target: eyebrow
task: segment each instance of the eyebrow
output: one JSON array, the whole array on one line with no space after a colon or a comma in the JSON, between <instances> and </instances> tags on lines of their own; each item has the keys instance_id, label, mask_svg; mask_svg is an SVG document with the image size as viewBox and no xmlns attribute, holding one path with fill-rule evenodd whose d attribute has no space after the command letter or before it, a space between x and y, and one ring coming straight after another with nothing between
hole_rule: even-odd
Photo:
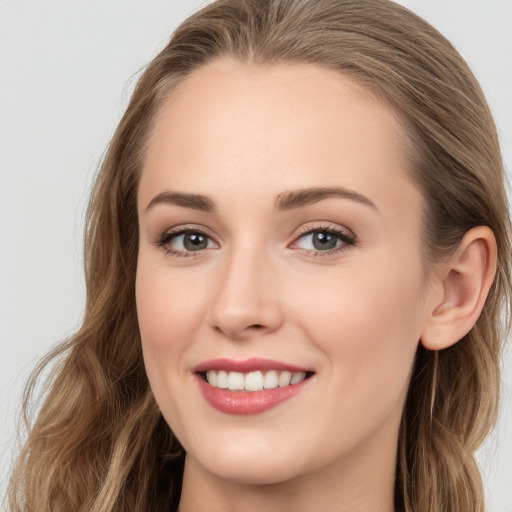
<instances>
[{"instance_id":1,"label":"eyebrow","mask_svg":"<svg viewBox=\"0 0 512 512\"><path fill-rule=\"evenodd\" d=\"M275 201L274 208L279 211L288 210L305 206L316 203L329 198L339 198L352 200L378 210L375 204L368 198L354 191L339 187L315 187L286 192L279 194Z\"/></svg>"},{"instance_id":2,"label":"eyebrow","mask_svg":"<svg viewBox=\"0 0 512 512\"><path fill-rule=\"evenodd\" d=\"M153 198L146 207L146 212L150 209L159 204L165 204L174 205L206 212L211 212L215 211L215 206L212 200L203 195L168 191L164 191Z\"/></svg>"},{"instance_id":3,"label":"eyebrow","mask_svg":"<svg viewBox=\"0 0 512 512\"><path fill-rule=\"evenodd\" d=\"M283 192L277 196L274 205L274 209L278 211L283 211L298 208L316 203L329 198L339 198L352 200L378 210L375 204L368 198L354 191L339 187L315 187L291 191ZM159 204L164 204L175 205L210 213L216 210L214 202L206 196L197 194L167 191L164 191L153 198L147 206L146 211Z\"/></svg>"}]
</instances>

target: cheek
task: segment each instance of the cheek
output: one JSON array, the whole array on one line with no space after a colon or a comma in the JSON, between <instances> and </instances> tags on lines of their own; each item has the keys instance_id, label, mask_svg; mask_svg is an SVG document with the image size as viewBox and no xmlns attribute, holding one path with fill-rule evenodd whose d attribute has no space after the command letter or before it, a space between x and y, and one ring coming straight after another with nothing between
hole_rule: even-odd
<instances>
[{"instance_id":1,"label":"cheek","mask_svg":"<svg viewBox=\"0 0 512 512\"><path fill-rule=\"evenodd\" d=\"M199 323L203 308L200 298L204 293L204 285L198 280L185 280L160 268L153 268L143 262L139 262L136 283L136 300L139 325L143 346L146 352L154 352L161 356L165 354L180 353L185 349Z\"/></svg>"},{"instance_id":2,"label":"cheek","mask_svg":"<svg viewBox=\"0 0 512 512\"><path fill-rule=\"evenodd\" d=\"M136 297L137 311L145 368L155 398L164 416L168 422L175 417L180 418L184 413L177 413L184 404L180 397L186 396L190 374L186 362L187 351L191 346L202 317L202 305L201 300L203 284L197 280L186 280L162 267L155 268L148 262L139 260L136 283ZM176 434L181 433L183 429L175 422L173 429Z\"/></svg>"},{"instance_id":3,"label":"cheek","mask_svg":"<svg viewBox=\"0 0 512 512\"><path fill-rule=\"evenodd\" d=\"M187 387L190 378L186 355L199 326L203 307L200 299L204 286L199 280L186 280L164 268L151 266L151 263L139 258L136 282L136 298L137 312L146 372L157 403L167 421L173 420L172 429L182 439L186 440L185 430L179 418L186 417L187 395L190 391Z\"/></svg>"},{"instance_id":4,"label":"cheek","mask_svg":"<svg viewBox=\"0 0 512 512\"><path fill-rule=\"evenodd\" d=\"M385 408L392 407L403 395L407 386L421 331L423 306L422 301L423 280L421 271L413 266L410 273L404 273L403 265L385 264L381 259L380 265L369 266L360 271L356 269L341 269L339 275L323 282L316 281L315 292L302 296L298 304L298 317L303 318L302 330L307 332L308 338L323 352L333 382L344 392L340 400L346 401L348 407L353 409L375 411L375 399L380 398L379 403Z\"/></svg>"}]
</instances>

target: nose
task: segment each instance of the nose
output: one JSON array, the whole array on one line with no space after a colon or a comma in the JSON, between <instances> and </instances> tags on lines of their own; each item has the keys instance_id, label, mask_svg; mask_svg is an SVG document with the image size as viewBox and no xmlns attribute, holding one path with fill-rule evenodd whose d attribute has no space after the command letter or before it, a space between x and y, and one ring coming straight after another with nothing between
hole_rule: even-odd
<instances>
[{"instance_id":1,"label":"nose","mask_svg":"<svg viewBox=\"0 0 512 512\"><path fill-rule=\"evenodd\" d=\"M282 323L283 319L277 295L277 284L272 266L268 259L259 254L248 251L239 251L231 256L224 263L224 267L218 276L216 294L211 305L210 318L210 325L216 330L231 338L240 340L249 338L256 335L263 335L276 331Z\"/></svg>"}]
</instances>

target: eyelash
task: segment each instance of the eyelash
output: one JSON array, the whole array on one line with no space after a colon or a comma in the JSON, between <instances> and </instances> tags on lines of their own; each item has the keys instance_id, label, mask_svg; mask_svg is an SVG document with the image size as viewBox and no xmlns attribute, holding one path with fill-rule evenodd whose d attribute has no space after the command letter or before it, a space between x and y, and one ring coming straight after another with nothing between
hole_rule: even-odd
<instances>
[{"instance_id":1,"label":"eyelash","mask_svg":"<svg viewBox=\"0 0 512 512\"><path fill-rule=\"evenodd\" d=\"M297 235L289 246L292 246L302 239L309 235L316 233L322 233L337 237L341 242L338 246L324 251L318 250L305 250L304 255L308 257L323 257L332 255L343 251L356 244L356 237L347 230L343 230L333 226L317 226L313 227L307 226L303 226ZM169 230L160 235L155 244L157 246L162 248L165 252L165 254L174 257L196 257L200 255L203 250L193 251L183 251L174 249L169 245L172 240L180 235L197 234L213 241L213 239L206 231L196 227L189 227L183 226L173 230Z\"/></svg>"},{"instance_id":2,"label":"eyelash","mask_svg":"<svg viewBox=\"0 0 512 512\"><path fill-rule=\"evenodd\" d=\"M208 239L213 240L213 239L206 231L194 226L189 227L185 226L181 226L178 228L169 230L160 235L155 245L162 248L164 250L165 254L174 257L198 257L202 251L183 251L174 249L170 246L170 242L175 238L181 235L196 234L203 236Z\"/></svg>"},{"instance_id":3,"label":"eyelash","mask_svg":"<svg viewBox=\"0 0 512 512\"><path fill-rule=\"evenodd\" d=\"M322 250L305 250L304 255L308 257L324 257L339 253L356 244L356 237L348 230L333 226L325 225L323 226L314 226L316 227L306 226L302 227L292 243L292 245L309 235L317 233L321 233L337 237L341 243L337 246L331 249L320 251Z\"/></svg>"}]
</instances>

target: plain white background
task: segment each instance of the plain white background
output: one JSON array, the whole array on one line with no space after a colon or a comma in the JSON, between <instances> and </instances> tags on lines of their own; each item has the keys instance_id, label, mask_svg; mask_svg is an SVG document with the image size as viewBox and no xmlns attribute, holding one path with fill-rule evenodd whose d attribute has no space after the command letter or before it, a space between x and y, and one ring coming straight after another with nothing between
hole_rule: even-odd
<instances>
[{"instance_id":1,"label":"plain white background","mask_svg":"<svg viewBox=\"0 0 512 512\"><path fill-rule=\"evenodd\" d=\"M105 147L126 105L138 71L166 42L174 27L204 2L196 0L153 0L144 2L132 0L50 0L44 1L0 0L0 488L2 497L5 491L5 480L13 451L17 411L23 384L35 363L51 346L73 332L79 324L84 302L84 290L81 266L82 226L89 188ZM428 20L452 41L472 67L487 95L499 129L505 162L509 175L512 171L512 0L401 0L404 4ZM490 512L512 512L512 358L509 350L505 364L502 412L498 428L479 454L487 487Z\"/></svg>"}]
</instances>

